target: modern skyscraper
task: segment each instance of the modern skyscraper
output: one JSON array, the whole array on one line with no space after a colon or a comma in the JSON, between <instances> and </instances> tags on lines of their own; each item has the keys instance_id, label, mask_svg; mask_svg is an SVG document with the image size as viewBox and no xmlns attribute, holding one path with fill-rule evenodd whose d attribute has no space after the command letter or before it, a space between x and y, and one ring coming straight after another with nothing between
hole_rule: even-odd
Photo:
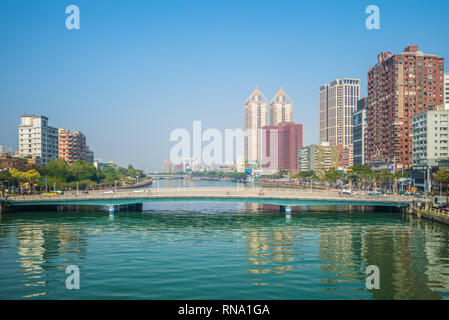
<instances>
[{"instance_id":1,"label":"modern skyscraper","mask_svg":"<svg viewBox=\"0 0 449 320\"><path fill-rule=\"evenodd\" d=\"M356 110L357 102L360 98L360 79L342 78L344 79L337 79L328 84L321 86L320 91L320 142L329 142L330 145L340 145L346 148L352 148L352 113Z\"/></svg>"},{"instance_id":2,"label":"modern skyscraper","mask_svg":"<svg viewBox=\"0 0 449 320\"><path fill-rule=\"evenodd\" d=\"M409 46L400 54L394 55L390 52L383 52L378 55L377 64L371 67L368 73L368 95L367 114L368 120L366 142L366 156L367 164L378 169L406 169L412 166L412 118L415 114L425 112L430 107L444 104L444 95L443 91L444 81L444 59L432 54L426 54L418 50L418 46Z\"/></svg>"},{"instance_id":3,"label":"modern skyscraper","mask_svg":"<svg viewBox=\"0 0 449 320\"><path fill-rule=\"evenodd\" d=\"M289 170L293 174L299 173L299 159L300 151L303 145L303 128L302 124L296 124L292 122L284 122L276 126L267 126L262 129L264 129L265 139L263 139L263 155L264 159L263 163L265 172L269 173L275 173L281 169ZM265 169L271 170L269 172Z\"/></svg>"},{"instance_id":4,"label":"modern skyscraper","mask_svg":"<svg viewBox=\"0 0 449 320\"><path fill-rule=\"evenodd\" d=\"M87 161L87 151L86 138L84 134L79 131L75 131L71 134L70 130L64 129L58 129L59 158L66 160L69 164L77 160Z\"/></svg>"},{"instance_id":5,"label":"modern skyscraper","mask_svg":"<svg viewBox=\"0 0 449 320\"><path fill-rule=\"evenodd\" d=\"M50 160L58 157L58 129L48 126L48 118L44 116L34 115L21 115L21 123L19 126L19 139L18 143L19 147L19 157L34 158L36 159L36 163L46 165Z\"/></svg>"},{"instance_id":6,"label":"modern skyscraper","mask_svg":"<svg viewBox=\"0 0 449 320\"><path fill-rule=\"evenodd\" d=\"M268 125L267 119L268 115L268 104L267 100L260 91L256 88L253 92L247 99L244 105L244 124L245 134L244 149L245 164L246 168L261 168L262 160L262 151L261 146L262 128Z\"/></svg>"},{"instance_id":7,"label":"modern skyscraper","mask_svg":"<svg viewBox=\"0 0 449 320\"><path fill-rule=\"evenodd\" d=\"M270 104L270 125L275 126L281 123L286 122L292 122L292 101L285 92L281 88L276 95L272 100Z\"/></svg>"},{"instance_id":8,"label":"modern skyscraper","mask_svg":"<svg viewBox=\"0 0 449 320\"><path fill-rule=\"evenodd\" d=\"M358 101L357 106L357 110L353 114L353 139L352 137L353 145L353 165L365 165L365 136L367 124L367 113L366 109L367 103L367 98L365 97Z\"/></svg>"}]
</instances>

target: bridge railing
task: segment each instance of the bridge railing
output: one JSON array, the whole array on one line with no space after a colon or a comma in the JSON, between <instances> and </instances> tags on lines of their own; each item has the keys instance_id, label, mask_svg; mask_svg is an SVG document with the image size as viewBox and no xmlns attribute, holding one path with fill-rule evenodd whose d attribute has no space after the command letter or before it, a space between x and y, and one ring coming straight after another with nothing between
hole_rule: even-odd
<instances>
[{"instance_id":1,"label":"bridge railing","mask_svg":"<svg viewBox=\"0 0 449 320\"><path fill-rule=\"evenodd\" d=\"M206 198L210 197L215 198L219 197L228 198L281 198L285 199L338 200L365 201L388 202L412 202L413 198L409 196L394 196L390 195L376 196L370 196L366 194L340 194L339 192L332 190L318 192L305 189L261 188L243 188L239 189L235 188L166 188L152 189L143 189L138 192L127 190L122 190L111 193L106 193L103 191L90 191L86 194L81 192L67 192L62 195L54 196L37 195L11 198L9 199L14 202L25 202L38 201L36 202L51 201L91 200L100 199L135 199L158 198L176 198L191 197Z\"/></svg>"}]
</instances>

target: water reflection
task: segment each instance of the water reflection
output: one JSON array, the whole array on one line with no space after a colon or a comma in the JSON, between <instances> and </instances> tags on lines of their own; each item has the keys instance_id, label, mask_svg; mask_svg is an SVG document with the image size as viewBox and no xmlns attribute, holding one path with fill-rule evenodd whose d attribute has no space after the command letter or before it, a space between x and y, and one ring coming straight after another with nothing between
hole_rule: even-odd
<instances>
[{"instance_id":1,"label":"water reflection","mask_svg":"<svg viewBox=\"0 0 449 320\"><path fill-rule=\"evenodd\" d=\"M221 205L206 203L178 203L179 209L168 210L163 203L148 211L110 214L102 212L30 213L10 214L0 217L0 298L71 298L64 287L65 267L70 264L79 265L92 287L80 291L80 298L108 298L120 290L115 283L131 288L129 298L262 298L306 299L310 298L435 299L447 298L449 291L449 228L398 213L372 212L353 209L353 213L345 213L337 208L335 212L317 212L310 208L304 208L289 215L281 214L274 208L253 204L231 204ZM365 290L365 267L376 264L380 269L381 290ZM140 286L139 281L151 278L157 285L157 289ZM173 296L173 288L184 281L188 281L189 286ZM120 278L110 283L107 291L99 289L110 276Z\"/></svg>"}]
</instances>

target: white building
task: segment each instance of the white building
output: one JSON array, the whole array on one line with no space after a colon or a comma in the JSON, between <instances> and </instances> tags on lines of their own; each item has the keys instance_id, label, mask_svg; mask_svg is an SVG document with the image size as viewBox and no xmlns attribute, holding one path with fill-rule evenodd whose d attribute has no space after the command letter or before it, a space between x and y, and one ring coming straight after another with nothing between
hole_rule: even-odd
<instances>
[{"instance_id":1,"label":"white building","mask_svg":"<svg viewBox=\"0 0 449 320\"><path fill-rule=\"evenodd\" d=\"M360 99L360 79L342 78L344 79L337 79L328 84L321 86L320 91L320 134L320 142L328 142L332 146L340 145L346 148L352 148L352 114L356 109L358 100Z\"/></svg>"},{"instance_id":2,"label":"white building","mask_svg":"<svg viewBox=\"0 0 449 320\"><path fill-rule=\"evenodd\" d=\"M236 163L236 168L237 172L241 173L245 172L245 164L244 157L242 156L237 156Z\"/></svg>"},{"instance_id":3,"label":"white building","mask_svg":"<svg viewBox=\"0 0 449 320\"><path fill-rule=\"evenodd\" d=\"M448 107L449 107L449 72L444 74L444 94L445 100L444 98L445 106Z\"/></svg>"},{"instance_id":4,"label":"white building","mask_svg":"<svg viewBox=\"0 0 449 320\"><path fill-rule=\"evenodd\" d=\"M311 146L305 146L301 148L299 152L299 171L303 172L304 171L310 171L311 169L311 164L310 160L311 152Z\"/></svg>"},{"instance_id":5,"label":"white building","mask_svg":"<svg viewBox=\"0 0 449 320\"><path fill-rule=\"evenodd\" d=\"M416 169L438 166L438 159L449 158L449 110L442 105L435 108L437 109L417 114L413 117L413 168Z\"/></svg>"},{"instance_id":6,"label":"white building","mask_svg":"<svg viewBox=\"0 0 449 320\"><path fill-rule=\"evenodd\" d=\"M278 125L284 122L292 122L292 101L281 88L276 95L271 101L270 106L270 125Z\"/></svg>"},{"instance_id":7,"label":"white building","mask_svg":"<svg viewBox=\"0 0 449 320\"><path fill-rule=\"evenodd\" d=\"M58 129L48 126L48 118L44 116L32 115L21 115L21 123L19 127L19 157L25 157L36 158L36 162L40 164L47 164L52 159L58 158Z\"/></svg>"},{"instance_id":8,"label":"white building","mask_svg":"<svg viewBox=\"0 0 449 320\"><path fill-rule=\"evenodd\" d=\"M188 172L195 171L196 169L195 163L193 158L184 158L182 162L182 163L183 172Z\"/></svg>"},{"instance_id":9,"label":"white building","mask_svg":"<svg viewBox=\"0 0 449 320\"><path fill-rule=\"evenodd\" d=\"M6 146L0 145L0 157L4 155L13 157L15 152L14 149L12 147L8 147Z\"/></svg>"},{"instance_id":10,"label":"white building","mask_svg":"<svg viewBox=\"0 0 449 320\"><path fill-rule=\"evenodd\" d=\"M268 104L267 100L257 88L253 92L247 99L244 106L244 125L245 133L244 150L245 164L246 168L262 168L262 152L261 148L262 128L268 125L267 119L268 115Z\"/></svg>"}]
</instances>

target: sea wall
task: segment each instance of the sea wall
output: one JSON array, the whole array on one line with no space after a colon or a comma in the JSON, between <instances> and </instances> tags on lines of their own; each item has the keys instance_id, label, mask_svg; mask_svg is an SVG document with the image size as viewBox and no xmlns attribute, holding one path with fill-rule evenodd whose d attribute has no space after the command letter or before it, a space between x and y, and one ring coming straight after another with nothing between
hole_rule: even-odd
<instances>
[{"instance_id":1,"label":"sea wall","mask_svg":"<svg viewBox=\"0 0 449 320\"><path fill-rule=\"evenodd\" d=\"M444 224L449 225L449 216L426 210L425 210L414 208L413 210L413 214L419 218L422 217L422 218L438 222Z\"/></svg>"}]
</instances>

